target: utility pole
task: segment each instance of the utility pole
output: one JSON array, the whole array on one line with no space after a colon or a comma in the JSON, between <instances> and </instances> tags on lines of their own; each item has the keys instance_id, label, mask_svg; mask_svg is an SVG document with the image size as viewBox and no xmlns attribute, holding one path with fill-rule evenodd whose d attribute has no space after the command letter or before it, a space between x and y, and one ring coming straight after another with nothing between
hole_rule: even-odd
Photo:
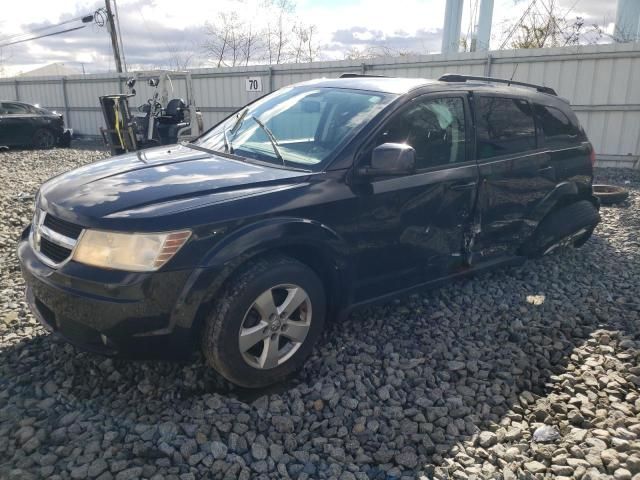
<instances>
[{"instance_id":1,"label":"utility pole","mask_svg":"<svg viewBox=\"0 0 640 480\"><path fill-rule=\"evenodd\" d=\"M119 48L118 37L111 8L110 0L105 0L106 13L107 19L107 26L111 39L112 46L115 62L116 68L118 73L122 73L122 65Z\"/></svg>"},{"instance_id":2,"label":"utility pole","mask_svg":"<svg viewBox=\"0 0 640 480\"><path fill-rule=\"evenodd\" d=\"M124 72L127 73L127 67L124 48L123 45L123 39L120 26L118 8L116 0L113 0L114 7L115 13L115 20L117 28L117 35L118 33L120 51Z\"/></svg>"}]
</instances>

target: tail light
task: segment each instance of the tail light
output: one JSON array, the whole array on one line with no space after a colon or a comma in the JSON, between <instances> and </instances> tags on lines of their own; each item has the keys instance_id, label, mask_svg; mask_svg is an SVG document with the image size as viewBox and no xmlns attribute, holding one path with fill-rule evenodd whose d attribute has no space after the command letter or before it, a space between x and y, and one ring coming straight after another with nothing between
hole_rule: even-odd
<instances>
[{"instance_id":1,"label":"tail light","mask_svg":"<svg viewBox=\"0 0 640 480\"><path fill-rule=\"evenodd\" d=\"M595 148L594 150L592 146L590 154L590 159L592 166L595 166L596 160L596 155Z\"/></svg>"}]
</instances>

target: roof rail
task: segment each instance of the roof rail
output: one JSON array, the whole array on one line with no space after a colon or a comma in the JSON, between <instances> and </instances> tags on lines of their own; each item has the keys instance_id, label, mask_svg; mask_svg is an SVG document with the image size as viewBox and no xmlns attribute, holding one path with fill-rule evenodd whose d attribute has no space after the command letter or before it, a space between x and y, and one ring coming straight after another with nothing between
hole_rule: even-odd
<instances>
[{"instance_id":1,"label":"roof rail","mask_svg":"<svg viewBox=\"0 0 640 480\"><path fill-rule=\"evenodd\" d=\"M490 77L476 76L457 74L443 74L438 80L446 82L464 82L471 80L488 82L503 83L509 85L514 85L527 87L536 89L539 92L557 96L557 94L555 90L549 87L543 86L522 82L504 79Z\"/></svg>"},{"instance_id":2,"label":"roof rail","mask_svg":"<svg viewBox=\"0 0 640 480\"><path fill-rule=\"evenodd\" d=\"M388 78L387 76L383 75L362 74L358 73L342 73L339 78L358 78L365 77L384 78Z\"/></svg>"}]
</instances>

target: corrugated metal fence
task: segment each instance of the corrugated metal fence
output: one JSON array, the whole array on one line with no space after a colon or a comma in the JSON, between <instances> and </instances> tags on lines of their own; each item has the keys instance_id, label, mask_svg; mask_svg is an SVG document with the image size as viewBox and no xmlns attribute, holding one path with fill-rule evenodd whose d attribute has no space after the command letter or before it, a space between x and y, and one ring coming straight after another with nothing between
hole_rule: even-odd
<instances>
[{"instance_id":1,"label":"corrugated metal fence","mask_svg":"<svg viewBox=\"0 0 640 480\"><path fill-rule=\"evenodd\" d=\"M215 69L196 69L191 71L194 97L203 114L207 128L254 99L278 88L297 82L320 77L334 77L346 72L366 73L396 76L436 78L447 72L500 77L551 86L562 96L570 100L598 153L600 166L640 166L640 44L614 44L550 49L484 52L369 59L365 62L341 61ZM63 112L68 123L78 134L97 135L103 122L97 96L124 91L125 76L113 74L79 76L0 79L0 99L25 101ZM149 88L140 81L136 87L138 93L132 104L144 103L151 93ZM172 81L174 90L169 97L186 95L185 79L177 78ZM246 91L246 81L248 77L260 79L262 92Z\"/></svg>"}]
</instances>

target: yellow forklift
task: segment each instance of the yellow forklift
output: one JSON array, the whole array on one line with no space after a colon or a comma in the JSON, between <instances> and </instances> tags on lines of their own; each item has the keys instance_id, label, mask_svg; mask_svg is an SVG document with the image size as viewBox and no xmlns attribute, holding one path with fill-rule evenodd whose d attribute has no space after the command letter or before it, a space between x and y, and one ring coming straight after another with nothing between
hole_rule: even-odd
<instances>
[{"instance_id":1,"label":"yellow forklift","mask_svg":"<svg viewBox=\"0 0 640 480\"><path fill-rule=\"evenodd\" d=\"M195 139L204 132L202 114L195 104L190 72L158 72L154 75L138 74L127 80L128 93L112 94L99 97L106 126L100 129L104 143L111 151L112 155L116 155L160 145L167 145ZM139 106L133 112L128 100L136 95L135 85L142 79L147 80L146 84L151 90L151 95L147 102ZM169 98L169 93L174 91L174 81L185 81L186 102L184 98Z\"/></svg>"}]
</instances>

